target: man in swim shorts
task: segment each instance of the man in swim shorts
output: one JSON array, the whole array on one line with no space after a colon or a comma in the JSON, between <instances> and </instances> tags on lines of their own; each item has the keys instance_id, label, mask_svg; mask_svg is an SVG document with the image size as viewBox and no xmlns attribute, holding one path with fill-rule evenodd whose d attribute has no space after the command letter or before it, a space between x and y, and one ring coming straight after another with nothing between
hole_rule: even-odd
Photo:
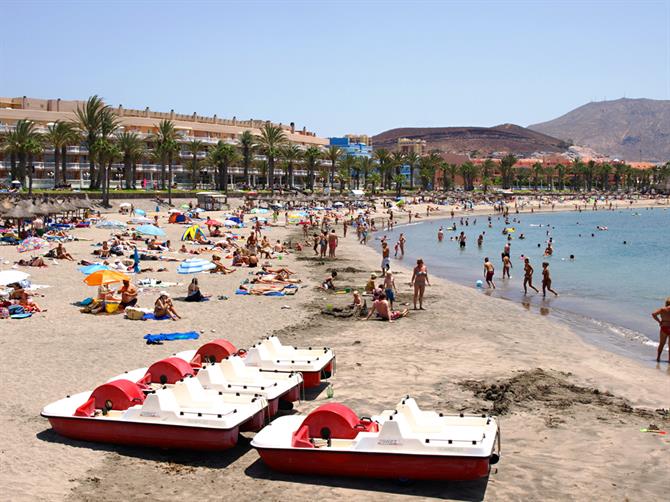
<instances>
[{"instance_id":1,"label":"man in swim shorts","mask_svg":"<svg viewBox=\"0 0 670 502\"><path fill-rule=\"evenodd\" d=\"M657 362L659 362L666 342L668 343L668 361L670 364L670 296L665 301L665 306L660 308L652 313L652 317L659 323L660 328L659 339L659 343L657 351Z\"/></svg>"},{"instance_id":2,"label":"man in swim shorts","mask_svg":"<svg viewBox=\"0 0 670 502\"><path fill-rule=\"evenodd\" d=\"M493 279L495 270L493 264L490 262L488 256L484 260L484 269L485 279L487 284L489 288L496 289Z\"/></svg>"}]
</instances>

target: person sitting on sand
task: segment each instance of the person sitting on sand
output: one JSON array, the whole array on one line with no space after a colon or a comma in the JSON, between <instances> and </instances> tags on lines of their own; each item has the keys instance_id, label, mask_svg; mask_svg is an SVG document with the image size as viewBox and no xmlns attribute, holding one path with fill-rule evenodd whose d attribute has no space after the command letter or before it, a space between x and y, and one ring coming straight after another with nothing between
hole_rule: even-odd
<instances>
[{"instance_id":1,"label":"person sitting on sand","mask_svg":"<svg viewBox=\"0 0 670 502\"><path fill-rule=\"evenodd\" d=\"M9 296L10 300L16 300L18 304L22 306L26 311L31 312L42 312L43 310L33 301L31 297L36 295L27 291L18 283L14 283L9 285L12 289Z\"/></svg>"},{"instance_id":2,"label":"person sitting on sand","mask_svg":"<svg viewBox=\"0 0 670 502\"><path fill-rule=\"evenodd\" d=\"M364 303L361 296L359 291L354 289L353 294L353 302L351 306L353 310L355 316L359 315L363 309L364 305Z\"/></svg>"},{"instance_id":3,"label":"person sitting on sand","mask_svg":"<svg viewBox=\"0 0 670 502\"><path fill-rule=\"evenodd\" d=\"M102 241L102 246L100 250L98 250L98 255L102 258L109 258L110 256L111 250L107 241Z\"/></svg>"},{"instance_id":4,"label":"person sitting on sand","mask_svg":"<svg viewBox=\"0 0 670 502\"><path fill-rule=\"evenodd\" d=\"M117 294L121 294L121 301L119 305L119 309L123 310L127 307L132 307L136 305L138 300L138 291L137 287L132 284L127 280L122 281L122 287L117 290Z\"/></svg>"},{"instance_id":5,"label":"person sitting on sand","mask_svg":"<svg viewBox=\"0 0 670 502\"><path fill-rule=\"evenodd\" d=\"M214 273L220 273L227 274L231 273L235 271L234 269L229 269L222 264L221 259L218 255L214 255L213 254L211 264L212 262L215 266L216 267L209 272Z\"/></svg>"},{"instance_id":6,"label":"person sitting on sand","mask_svg":"<svg viewBox=\"0 0 670 502\"><path fill-rule=\"evenodd\" d=\"M155 303L154 310L154 316L158 319L163 317L168 316L175 321L181 318L176 311L168 293L164 291L159 294L159 296Z\"/></svg>"},{"instance_id":7,"label":"person sitting on sand","mask_svg":"<svg viewBox=\"0 0 670 502\"><path fill-rule=\"evenodd\" d=\"M74 259L71 254L68 253L62 243L58 243L56 250L56 258L61 259L66 259L70 261L74 261Z\"/></svg>"},{"instance_id":8,"label":"person sitting on sand","mask_svg":"<svg viewBox=\"0 0 670 502\"><path fill-rule=\"evenodd\" d=\"M370 310L365 320L369 320L374 313L377 313L378 317L389 322L393 322L395 320L406 316L409 312L408 308L402 311L393 311L390 307L385 294L381 293L378 299L374 301Z\"/></svg>"},{"instance_id":9,"label":"person sitting on sand","mask_svg":"<svg viewBox=\"0 0 670 502\"><path fill-rule=\"evenodd\" d=\"M660 328L659 339L659 343L657 351L657 362L659 362L666 342L667 342L669 351L668 356L668 363L670 363L670 296L665 301L665 306L660 308L651 314L654 320L658 322Z\"/></svg>"},{"instance_id":10,"label":"person sitting on sand","mask_svg":"<svg viewBox=\"0 0 670 502\"><path fill-rule=\"evenodd\" d=\"M205 301L211 295L203 295L200 290L198 283L198 279L194 277L189 285L187 296L184 301L190 302L198 302Z\"/></svg>"},{"instance_id":11,"label":"person sitting on sand","mask_svg":"<svg viewBox=\"0 0 670 502\"><path fill-rule=\"evenodd\" d=\"M333 281L337 276L338 275L337 271L332 271L330 276L327 276L322 283L321 286L324 290L334 290L335 288Z\"/></svg>"},{"instance_id":12,"label":"person sitting on sand","mask_svg":"<svg viewBox=\"0 0 670 502\"><path fill-rule=\"evenodd\" d=\"M375 284L376 274L372 273L370 277L366 283L365 288L365 293L368 294L372 294L375 288Z\"/></svg>"}]
</instances>

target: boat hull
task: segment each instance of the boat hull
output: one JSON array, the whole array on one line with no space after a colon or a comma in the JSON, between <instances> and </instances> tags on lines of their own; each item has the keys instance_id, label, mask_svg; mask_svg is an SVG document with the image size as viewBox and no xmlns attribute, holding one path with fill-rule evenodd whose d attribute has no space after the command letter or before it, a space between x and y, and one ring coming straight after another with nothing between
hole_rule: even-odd
<instances>
[{"instance_id":1,"label":"boat hull","mask_svg":"<svg viewBox=\"0 0 670 502\"><path fill-rule=\"evenodd\" d=\"M488 476L490 467L490 458L464 457L433 455L413 455L409 454L345 452L329 450L268 448L256 448L264 463L272 469L282 473L297 474L350 477L422 480L459 481L475 480Z\"/></svg>"},{"instance_id":2,"label":"boat hull","mask_svg":"<svg viewBox=\"0 0 670 502\"><path fill-rule=\"evenodd\" d=\"M97 418L93 419L46 416L54 430L62 436L77 440L124 445L156 448L218 451L232 448L236 446L239 434L239 427L228 429L219 429L199 427L185 427L172 425L154 424L144 424L128 422L106 420Z\"/></svg>"}]
</instances>

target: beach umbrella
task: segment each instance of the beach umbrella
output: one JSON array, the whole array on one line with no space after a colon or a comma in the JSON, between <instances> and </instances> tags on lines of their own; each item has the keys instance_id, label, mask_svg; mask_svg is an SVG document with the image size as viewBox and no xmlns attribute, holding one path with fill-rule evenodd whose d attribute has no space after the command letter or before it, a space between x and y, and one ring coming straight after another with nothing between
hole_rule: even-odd
<instances>
[{"instance_id":1,"label":"beach umbrella","mask_svg":"<svg viewBox=\"0 0 670 502\"><path fill-rule=\"evenodd\" d=\"M140 216L144 216L146 215L146 211L141 209L136 209L134 210L135 214L136 214Z\"/></svg>"},{"instance_id":2,"label":"beach umbrella","mask_svg":"<svg viewBox=\"0 0 670 502\"><path fill-rule=\"evenodd\" d=\"M35 214L28 207L22 206L17 205L3 214L4 217L10 219L20 219L31 218L35 216Z\"/></svg>"},{"instance_id":3,"label":"beach umbrella","mask_svg":"<svg viewBox=\"0 0 670 502\"><path fill-rule=\"evenodd\" d=\"M205 221L205 225L208 226L222 226L223 224L223 223L217 220L213 219L210 218Z\"/></svg>"},{"instance_id":4,"label":"beach umbrella","mask_svg":"<svg viewBox=\"0 0 670 502\"><path fill-rule=\"evenodd\" d=\"M116 220L107 220L102 222L101 222L96 225L98 228L109 229L124 229L126 228L126 224Z\"/></svg>"},{"instance_id":5,"label":"beach umbrella","mask_svg":"<svg viewBox=\"0 0 670 502\"><path fill-rule=\"evenodd\" d=\"M215 264L209 261L203 259L195 258L193 259L188 259L180 263L177 269L177 273L182 274L194 274L203 272L211 270L216 268Z\"/></svg>"},{"instance_id":6,"label":"beach umbrella","mask_svg":"<svg viewBox=\"0 0 670 502\"><path fill-rule=\"evenodd\" d=\"M192 225L185 231L181 238L182 241L194 241L201 237L206 240L206 237L201 228L197 225Z\"/></svg>"},{"instance_id":7,"label":"beach umbrella","mask_svg":"<svg viewBox=\"0 0 670 502\"><path fill-rule=\"evenodd\" d=\"M129 276L120 272L112 270L99 270L87 276L83 281L90 286L99 286L103 284L108 284L117 282L121 282L125 280L130 280Z\"/></svg>"},{"instance_id":8,"label":"beach umbrella","mask_svg":"<svg viewBox=\"0 0 670 502\"><path fill-rule=\"evenodd\" d=\"M223 226L228 227L240 227L241 225L241 224L233 220L228 219L223 222Z\"/></svg>"},{"instance_id":9,"label":"beach umbrella","mask_svg":"<svg viewBox=\"0 0 670 502\"><path fill-rule=\"evenodd\" d=\"M91 264L93 265L84 266L79 268L79 271L85 274L85 275L89 275L95 272L103 270L111 270L106 265L102 264Z\"/></svg>"},{"instance_id":10,"label":"beach umbrella","mask_svg":"<svg viewBox=\"0 0 670 502\"><path fill-rule=\"evenodd\" d=\"M136 228L136 231L142 234L154 236L165 236L165 231L160 228L153 225L141 225Z\"/></svg>"},{"instance_id":11,"label":"beach umbrella","mask_svg":"<svg viewBox=\"0 0 670 502\"><path fill-rule=\"evenodd\" d=\"M122 208L131 207L131 203L125 202L118 205L120 206L118 207Z\"/></svg>"},{"instance_id":12,"label":"beach umbrella","mask_svg":"<svg viewBox=\"0 0 670 502\"><path fill-rule=\"evenodd\" d=\"M25 239L18 245L17 249L19 253L27 252L36 250L45 247L49 247L49 242L43 239L36 237L30 237Z\"/></svg>"},{"instance_id":13,"label":"beach umbrella","mask_svg":"<svg viewBox=\"0 0 670 502\"><path fill-rule=\"evenodd\" d=\"M15 270L5 270L0 272L0 285L3 286L20 282L28 278L29 274L21 271Z\"/></svg>"}]
</instances>

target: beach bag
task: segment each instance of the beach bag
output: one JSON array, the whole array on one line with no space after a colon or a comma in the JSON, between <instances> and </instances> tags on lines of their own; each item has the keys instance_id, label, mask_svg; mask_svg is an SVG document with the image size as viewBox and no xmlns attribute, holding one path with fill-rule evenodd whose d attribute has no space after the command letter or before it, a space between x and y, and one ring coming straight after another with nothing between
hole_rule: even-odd
<instances>
[{"instance_id":1,"label":"beach bag","mask_svg":"<svg viewBox=\"0 0 670 502\"><path fill-rule=\"evenodd\" d=\"M141 309L133 307L127 307L125 310L125 314L127 319L134 320L142 320L145 312Z\"/></svg>"}]
</instances>

